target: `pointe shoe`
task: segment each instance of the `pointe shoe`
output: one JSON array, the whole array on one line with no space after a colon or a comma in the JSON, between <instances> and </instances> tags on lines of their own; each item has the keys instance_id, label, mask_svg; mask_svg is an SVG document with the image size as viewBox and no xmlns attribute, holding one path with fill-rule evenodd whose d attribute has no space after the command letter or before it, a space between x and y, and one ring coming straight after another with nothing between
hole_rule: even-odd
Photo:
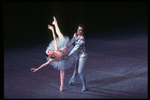
<instances>
[{"instance_id":1,"label":"pointe shoe","mask_svg":"<svg viewBox=\"0 0 150 100\"><path fill-rule=\"evenodd\" d=\"M57 22L57 21L54 15L53 17L54 21L52 23L54 26Z\"/></svg>"},{"instance_id":2,"label":"pointe shoe","mask_svg":"<svg viewBox=\"0 0 150 100\"><path fill-rule=\"evenodd\" d=\"M60 89L61 93L63 89L63 84L61 84Z\"/></svg>"}]
</instances>

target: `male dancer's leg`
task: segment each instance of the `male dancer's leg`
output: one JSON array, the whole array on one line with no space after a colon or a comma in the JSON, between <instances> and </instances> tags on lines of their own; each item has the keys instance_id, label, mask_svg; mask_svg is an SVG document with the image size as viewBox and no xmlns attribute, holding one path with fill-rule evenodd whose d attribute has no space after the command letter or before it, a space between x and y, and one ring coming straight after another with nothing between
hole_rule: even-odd
<instances>
[{"instance_id":1,"label":"male dancer's leg","mask_svg":"<svg viewBox=\"0 0 150 100\"><path fill-rule=\"evenodd\" d=\"M78 62L79 59L76 59L75 65L75 69L71 78L69 82L69 86L70 85L74 82L75 78L78 74L78 64L79 60Z\"/></svg>"},{"instance_id":2,"label":"male dancer's leg","mask_svg":"<svg viewBox=\"0 0 150 100\"><path fill-rule=\"evenodd\" d=\"M84 91L87 90L86 85L86 79L83 73L84 66L87 59L87 57L81 58L83 57L79 58L78 72L80 76L83 86L82 90L80 91Z\"/></svg>"}]
</instances>

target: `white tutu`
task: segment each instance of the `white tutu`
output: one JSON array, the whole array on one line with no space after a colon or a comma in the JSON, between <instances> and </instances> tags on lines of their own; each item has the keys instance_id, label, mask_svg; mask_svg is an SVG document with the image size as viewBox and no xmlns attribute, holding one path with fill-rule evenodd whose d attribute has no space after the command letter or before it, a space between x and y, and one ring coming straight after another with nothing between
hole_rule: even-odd
<instances>
[{"instance_id":1,"label":"white tutu","mask_svg":"<svg viewBox=\"0 0 150 100\"><path fill-rule=\"evenodd\" d=\"M64 60L56 61L51 62L50 65L51 65L56 69L60 70L64 70L69 68L73 66L74 66L75 62L75 57L76 59L75 55L71 55L68 59ZM59 50L67 45L67 44L70 40L68 36L64 36L64 39L61 38L61 39L57 37L57 42L58 48ZM55 51L55 44L53 39L49 44L49 45L46 50L50 50ZM68 53L72 50L73 46L74 45L72 45L68 47L65 54L64 53L62 58L66 56L67 54L68 56ZM51 57L46 57L47 60L51 59L49 58Z\"/></svg>"}]
</instances>

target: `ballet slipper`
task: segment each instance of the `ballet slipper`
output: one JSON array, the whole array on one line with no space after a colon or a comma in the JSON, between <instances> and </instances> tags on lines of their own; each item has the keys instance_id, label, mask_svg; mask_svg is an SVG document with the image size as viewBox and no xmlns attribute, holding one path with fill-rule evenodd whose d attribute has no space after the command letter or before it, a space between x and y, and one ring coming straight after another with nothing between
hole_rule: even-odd
<instances>
[{"instance_id":1,"label":"ballet slipper","mask_svg":"<svg viewBox=\"0 0 150 100\"><path fill-rule=\"evenodd\" d=\"M73 85L72 84L74 81L75 80L71 79L70 78L69 85Z\"/></svg>"},{"instance_id":2,"label":"ballet slipper","mask_svg":"<svg viewBox=\"0 0 150 100\"><path fill-rule=\"evenodd\" d=\"M53 19L55 20L51 23L54 25L58 22L57 21L54 15Z\"/></svg>"},{"instance_id":3,"label":"ballet slipper","mask_svg":"<svg viewBox=\"0 0 150 100\"><path fill-rule=\"evenodd\" d=\"M81 91L83 92L89 90L85 87L83 87Z\"/></svg>"}]
</instances>

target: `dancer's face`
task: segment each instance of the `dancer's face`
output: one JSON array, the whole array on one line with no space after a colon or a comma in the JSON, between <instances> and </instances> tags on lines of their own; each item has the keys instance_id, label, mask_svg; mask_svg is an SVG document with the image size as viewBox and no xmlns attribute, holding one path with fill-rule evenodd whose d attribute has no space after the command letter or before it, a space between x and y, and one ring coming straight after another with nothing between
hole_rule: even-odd
<instances>
[{"instance_id":1,"label":"dancer's face","mask_svg":"<svg viewBox=\"0 0 150 100\"><path fill-rule=\"evenodd\" d=\"M51 50L47 50L46 53L48 56L49 57L51 57L53 53L53 51Z\"/></svg>"},{"instance_id":2,"label":"dancer's face","mask_svg":"<svg viewBox=\"0 0 150 100\"><path fill-rule=\"evenodd\" d=\"M83 35L83 28L79 26L77 30L77 34L79 35Z\"/></svg>"}]
</instances>

